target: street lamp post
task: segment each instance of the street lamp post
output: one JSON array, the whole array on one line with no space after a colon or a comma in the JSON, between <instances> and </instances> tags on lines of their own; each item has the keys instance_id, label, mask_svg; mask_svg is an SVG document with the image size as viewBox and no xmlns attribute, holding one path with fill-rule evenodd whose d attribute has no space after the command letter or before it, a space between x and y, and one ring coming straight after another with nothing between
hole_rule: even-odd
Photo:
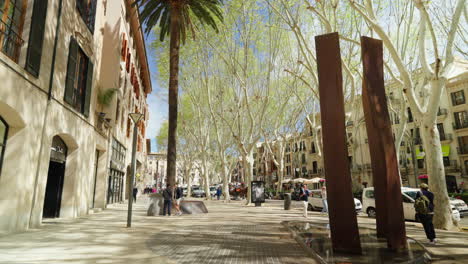
<instances>
[{"instance_id":1,"label":"street lamp post","mask_svg":"<svg viewBox=\"0 0 468 264\"><path fill-rule=\"evenodd\" d=\"M129 115L132 120L134 123L133 137L132 146L132 151L131 170L130 185L129 183L130 189L128 201L128 210L127 223L127 227L131 227L132 214L133 196L133 191L134 179L136 171L136 152L137 138L137 134L138 130L137 125L140 120L143 116L143 114L137 113L130 113Z\"/></svg>"}]
</instances>

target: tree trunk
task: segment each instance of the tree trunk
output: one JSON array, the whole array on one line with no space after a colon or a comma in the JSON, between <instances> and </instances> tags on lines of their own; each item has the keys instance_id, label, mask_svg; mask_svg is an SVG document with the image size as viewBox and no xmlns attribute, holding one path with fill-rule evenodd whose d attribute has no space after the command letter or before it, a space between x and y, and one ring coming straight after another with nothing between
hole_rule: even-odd
<instances>
[{"instance_id":1,"label":"tree trunk","mask_svg":"<svg viewBox=\"0 0 468 264\"><path fill-rule=\"evenodd\" d=\"M253 153L253 147L249 152L246 158L247 172L245 176L246 180L247 194L246 201L246 205L250 205L251 201L250 196L251 198L251 182L253 179L253 166L254 162Z\"/></svg>"},{"instance_id":2,"label":"tree trunk","mask_svg":"<svg viewBox=\"0 0 468 264\"><path fill-rule=\"evenodd\" d=\"M170 69L169 92L168 129L167 165L167 181L171 186L175 186L176 174L176 161L177 127L178 105L178 85L179 63L180 35L180 24L181 12L180 8L175 5L171 7L170 26Z\"/></svg>"},{"instance_id":3,"label":"tree trunk","mask_svg":"<svg viewBox=\"0 0 468 264\"><path fill-rule=\"evenodd\" d=\"M439 135L437 127L435 122L431 120L427 122L424 117L421 129L421 136L423 141L425 153L426 163L428 167L427 170L429 176L428 180L429 184L429 188L434 194L434 226L439 229L450 230L454 229L454 223L452 217L452 212L448 195L445 177L445 171L443 162L443 158Z\"/></svg>"},{"instance_id":4,"label":"tree trunk","mask_svg":"<svg viewBox=\"0 0 468 264\"><path fill-rule=\"evenodd\" d=\"M190 170L186 170L187 187L187 198L193 197L192 196L191 189L192 182L191 184L191 177Z\"/></svg>"},{"instance_id":5,"label":"tree trunk","mask_svg":"<svg viewBox=\"0 0 468 264\"><path fill-rule=\"evenodd\" d=\"M226 161L224 157L223 158L222 170L223 184L223 192L225 203L230 202L229 185L229 169Z\"/></svg>"},{"instance_id":6,"label":"tree trunk","mask_svg":"<svg viewBox=\"0 0 468 264\"><path fill-rule=\"evenodd\" d=\"M206 200L211 199L210 190L210 181L209 177L208 166L207 161L206 154L203 154L202 163L203 161L203 168L204 186L205 190Z\"/></svg>"}]
</instances>

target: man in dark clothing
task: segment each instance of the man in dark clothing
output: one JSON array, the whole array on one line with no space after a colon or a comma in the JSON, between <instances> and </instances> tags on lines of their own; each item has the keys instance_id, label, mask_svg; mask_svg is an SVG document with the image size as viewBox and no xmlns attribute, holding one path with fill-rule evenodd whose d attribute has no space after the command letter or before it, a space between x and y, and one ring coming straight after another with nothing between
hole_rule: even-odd
<instances>
[{"instance_id":1,"label":"man in dark clothing","mask_svg":"<svg viewBox=\"0 0 468 264\"><path fill-rule=\"evenodd\" d=\"M163 195L164 200L163 213L164 217L166 215L166 211L167 211L169 216L171 216L172 195L172 193L171 185L167 184L167 188L164 190L162 195Z\"/></svg>"},{"instance_id":2,"label":"man in dark clothing","mask_svg":"<svg viewBox=\"0 0 468 264\"><path fill-rule=\"evenodd\" d=\"M133 202L136 203L136 201L138 190L135 186L133 189Z\"/></svg>"},{"instance_id":3,"label":"man in dark clothing","mask_svg":"<svg viewBox=\"0 0 468 264\"><path fill-rule=\"evenodd\" d=\"M421 195L426 196L429 201L429 203L427 207L428 208L428 212L427 214L417 213L416 216L422 224L427 238L429 239L430 243L435 244L436 242L436 236L433 224L434 206L434 195L432 192L428 191L428 185L424 183L420 184L421 191L417 193L416 198L417 200Z\"/></svg>"}]
</instances>

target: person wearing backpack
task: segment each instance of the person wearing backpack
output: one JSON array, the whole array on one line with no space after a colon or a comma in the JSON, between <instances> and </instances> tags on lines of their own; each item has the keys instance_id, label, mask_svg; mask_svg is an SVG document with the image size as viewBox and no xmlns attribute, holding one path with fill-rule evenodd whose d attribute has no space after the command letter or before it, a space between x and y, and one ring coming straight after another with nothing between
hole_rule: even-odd
<instances>
[{"instance_id":1,"label":"person wearing backpack","mask_svg":"<svg viewBox=\"0 0 468 264\"><path fill-rule=\"evenodd\" d=\"M424 228L425 233L431 244L436 244L436 236L433 224L434 206L434 194L428 190L428 185L423 182L420 186L421 191L417 193L414 205L416 213L416 219L419 219Z\"/></svg>"},{"instance_id":2,"label":"person wearing backpack","mask_svg":"<svg viewBox=\"0 0 468 264\"><path fill-rule=\"evenodd\" d=\"M304 206L304 211L303 216L307 218L308 208L308 198L310 194L309 190L307 189L307 185L305 184L301 187L300 192L300 198L303 202Z\"/></svg>"}]
</instances>

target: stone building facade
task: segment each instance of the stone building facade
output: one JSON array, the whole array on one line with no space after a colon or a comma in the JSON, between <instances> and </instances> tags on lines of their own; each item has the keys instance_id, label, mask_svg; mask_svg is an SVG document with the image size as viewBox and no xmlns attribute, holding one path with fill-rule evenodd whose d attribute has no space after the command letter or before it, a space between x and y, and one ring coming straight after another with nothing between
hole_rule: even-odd
<instances>
[{"instance_id":1,"label":"stone building facade","mask_svg":"<svg viewBox=\"0 0 468 264\"><path fill-rule=\"evenodd\" d=\"M466 99L468 92L468 62L458 59L453 73L449 79L444 93L442 97L437 119L437 124L441 141L447 184L449 191L453 191L457 188L468 188L465 184L468 179L468 103ZM289 136L284 159L284 173L285 179L324 177L323 161L316 145L315 135L307 125L303 132L298 134ZM357 121L347 121L346 126L348 141L348 155L353 182L353 188L356 192L364 186L372 186L372 175L371 162L363 111L361 105L357 110ZM427 173L424 150L422 146L422 140L419 134L419 125L414 122L410 109L408 107L407 112L408 119L407 128L400 149L400 169L403 185L408 186L415 186L424 181ZM255 178L273 184L277 181L278 169L271 159L271 153L267 152L264 143L259 143L255 153ZM394 108L398 106L400 99L392 94L397 92L390 83L387 87L388 99ZM399 109L390 112L395 134L400 121L398 113ZM273 144L274 155L278 156L277 146ZM351 106L346 105L347 111L351 111ZM320 118L319 113L316 117L320 125ZM419 95L426 96L423 90Z\"/></svg>"},{"instance_id":2,"label":"stone building facade","mask_svg":"<svg viewBox=\"0 0 468 264\"><path fill-rule=\"evenodd\" d=\"M151 90L150 75L146 60L145 46L139 25L138 13L127 0L106 1L96 0L76 0L72 1L56 0L6 0L0 2L0 205L0 232L12 232L40 226L44 218L71 218L85 215L95 208L104 208L110 203L122 200L131 156L131 134L133 125L128 123L128 113L137 111L145 115L139 126L140 139L144 139L145 129L149 116L145 97ZM124 35L131 42L125 54L132 54L130 60L121 61ZM140 168L145 162L145 140L140 140L139 149ZM103 101L101 96L109 89L115 89L114 95ZM132 67L128 73L123 65L128 61ZM111 194L114 200L109 200Z\"/></svg>"}]
</instances>

